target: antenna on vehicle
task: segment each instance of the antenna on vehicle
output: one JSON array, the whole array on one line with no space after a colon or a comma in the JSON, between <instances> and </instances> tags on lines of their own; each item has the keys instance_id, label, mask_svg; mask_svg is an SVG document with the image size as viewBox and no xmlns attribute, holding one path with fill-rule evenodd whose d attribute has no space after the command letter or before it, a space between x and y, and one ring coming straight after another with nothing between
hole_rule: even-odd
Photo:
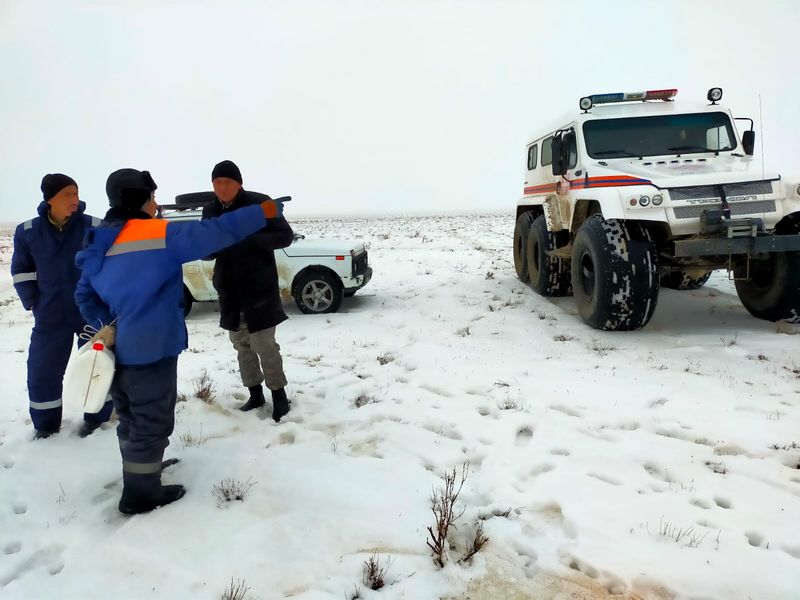
<instances>
[{"instance_id":1,"label":"antenna on vehicle","mask_svg":"<svg viewBox=\"0 0 800 600\"><path fill-rule=\"evenodd\" d=\"M764 123L763 121L762 102L761 95L759 92L759 102L760 140L761 151L762 173L762 181L765 176L764 161L764 154L765 150L763 138Z\"/></svg>"}]
</instances>

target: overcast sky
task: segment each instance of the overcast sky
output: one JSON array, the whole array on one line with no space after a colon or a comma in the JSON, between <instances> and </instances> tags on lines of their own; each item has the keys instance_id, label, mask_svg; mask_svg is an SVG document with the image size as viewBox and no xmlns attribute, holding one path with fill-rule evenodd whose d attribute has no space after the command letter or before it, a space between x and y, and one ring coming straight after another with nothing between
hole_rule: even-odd
<instances>
[{"instance_id":1,"label":"overcast sky","mask_svg":"<svg viewBox=\"0 0 800 600\"><path fill-rule=\"evenodd\" d=\"M210 170L219 160L232 159L241 167L247 189L295 197L286 215L420 212L512 208L522 191L526 141L544 125L577 107L579 97L594 93L678 87L680 99L704 102L707 88L720 85L736 115L759 118L759 94L763 104L763 134L766 166L790 179L800 179L800 77L797 69L800 4L797 0L707 0L413 1L350 0L346 1L54 0L0 0L0 201L3 222L30 218L41 198L40 179L47 172L65 172L77 180L88 211L102 217L107 205L103 187L108 173L123 166L150 170L159 186L157 200L167 204L177 193L210 189Z\"/></svg>"}]
</instances>

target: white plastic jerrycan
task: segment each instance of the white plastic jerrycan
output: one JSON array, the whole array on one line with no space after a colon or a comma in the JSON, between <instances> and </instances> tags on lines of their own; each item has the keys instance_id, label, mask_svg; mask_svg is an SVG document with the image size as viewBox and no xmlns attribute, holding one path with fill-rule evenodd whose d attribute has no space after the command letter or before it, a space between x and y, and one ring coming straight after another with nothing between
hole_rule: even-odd
<instances>
[{"instance_id":1,"label":"white plastic jerrycan","mask_svg":"<svg viewBox=\"0 0 800 600\"><path fill-rule=\"evenodd\" d=\"M73 353L68 363L64 378L62 398L64 404L76 410L89 413L97 413L102 409L107 399L114 375L115 369L115 354L100 341L92 343L87 343Z\"/></svg>"}]
</instances>

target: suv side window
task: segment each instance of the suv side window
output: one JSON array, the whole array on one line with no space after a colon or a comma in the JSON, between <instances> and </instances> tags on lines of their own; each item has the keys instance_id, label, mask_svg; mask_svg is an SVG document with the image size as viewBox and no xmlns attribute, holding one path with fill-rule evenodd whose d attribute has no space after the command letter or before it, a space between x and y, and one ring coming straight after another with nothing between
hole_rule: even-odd
<instances>
[{"instance_id":1,"label":"suv side window","mask_svg":"<svg viewBox=\"0 0 800 600\"><path fill-rule=\"evenodd\" d=\"M543 140L542 144L541 165L544 166L552 164L552 150L551 143L554 136L550 136Z\"/></svg>"},{"instance_id":2,"label":"suv side window","mask_svg":"<svg viewBox=\"0 0 800 600\"><path fill-rule=\"evenodd\" d=\"M528 150L527 167L529 171L533 170L537 167L538 151L538 144L533 144Z\"/></svg>"}]
</instances>

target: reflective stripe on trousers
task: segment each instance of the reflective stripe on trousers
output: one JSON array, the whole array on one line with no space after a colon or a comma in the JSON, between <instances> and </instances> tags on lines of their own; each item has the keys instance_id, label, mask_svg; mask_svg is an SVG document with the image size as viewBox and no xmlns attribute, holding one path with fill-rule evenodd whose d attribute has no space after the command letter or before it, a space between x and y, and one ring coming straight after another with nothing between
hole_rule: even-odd
<instances>
[{"instance_id":1,"label":"reflective stripe on trousers","mask_svg":"<svg viewBox=\"0 0 800 600\"><path fill-rule=\"evenodd\" d=\"M52 401L44 402L38 402L30 401L30 408L38 410L46 410L51 409L58 408L62 406L62 399L61 398Z\"/></svg>"},{"instance_id":2,"label":"reflective stripe on trousers","mask_svg":"<svg viewBox=\"0 0 800 600\"><path fill-rule=\"evenodd\" d=\"M31 281L37 281L37 272L27 272L25 273L18 273L13 276L12 280L14 284Z\"/></svg>"}]
</instances>

